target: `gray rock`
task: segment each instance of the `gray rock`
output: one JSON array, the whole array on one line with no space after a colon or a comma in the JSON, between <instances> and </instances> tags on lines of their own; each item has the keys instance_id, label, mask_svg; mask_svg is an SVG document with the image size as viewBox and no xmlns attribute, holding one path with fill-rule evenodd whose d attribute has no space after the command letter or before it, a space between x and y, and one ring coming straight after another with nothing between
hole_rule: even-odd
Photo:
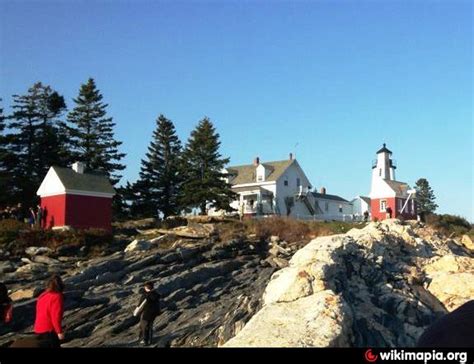
<instances>
[{"instance_id":1,"label":"gray rock","mask_svg":"<svg viewBox=\"0 0 474 364\"><path fill-rule=\"evenodd\" d=\"M62 263L59 260L51 258L46 256L41 255L37 255L32 257L33 262L38 263L49 265L53 265Z\"/></svg>"},{"instance_id":2,"label":"gray rock","mask_svg":"<svg viewBox=\"0 0 474 364\"><path fill-rule=\"evenodd\" d=\"M0 261L0 273L2 274L7 273L14 272L16 268L15 267L10 261Z\"/></svg>"},{"instance_id":3,"label":"gray rock","mask_svg":"<svg viewBox=\"0 0 474 364\"><path fill-rule=\"evenodd\" d=\"M145 240L134 240L133 242L128 245L127 246L124 251L126 253L140 251L145 251L150 249L151 247L151 243Z\"/></svg>"},{"instance_id":4,"label":"gray rock","mask_svg":"<svg viewBox=\"0 0 474 364\"><path fill-rule=\"evenodd\" d=\"M52 251L50 248L46 247L33 247L35 246L26 248L25 253L28 255L32 256L49 254L53 252Z\"/></svg>"}]
</instances>

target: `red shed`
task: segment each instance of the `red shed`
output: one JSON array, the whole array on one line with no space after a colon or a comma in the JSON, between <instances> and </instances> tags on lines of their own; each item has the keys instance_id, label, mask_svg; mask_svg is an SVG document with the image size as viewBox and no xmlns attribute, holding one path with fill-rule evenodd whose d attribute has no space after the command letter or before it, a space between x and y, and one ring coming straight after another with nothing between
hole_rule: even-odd
<instances>
[{"instance_id":1,"label":"red shed","mask_svg":"<svg viewBox=\"0 0 474 364\"><path fill-rule=\"evenodd\" d=\"M84 165L79 162L75 162L71 168L65 168L52 166L38 189L37 193L41 198L41 206L44 210L44 219L42 223L43 227L48 228L57 228L70 227L83 229L88 228L99 228L111 231L112 207L112 201L115 191L106 176L90 172L84 173Z\"/></svg>"}]
</instances>

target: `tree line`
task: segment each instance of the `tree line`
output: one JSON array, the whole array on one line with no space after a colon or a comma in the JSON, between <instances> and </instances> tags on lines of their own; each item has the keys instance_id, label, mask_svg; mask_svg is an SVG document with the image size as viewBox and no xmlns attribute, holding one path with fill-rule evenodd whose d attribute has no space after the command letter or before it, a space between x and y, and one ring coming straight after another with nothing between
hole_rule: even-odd
<instances>
[{"instance_id":1,"label":"tree line","mask_svg":"<svg viewBox=\"0 0 474 364\"><path fill-rule=\"evenodd\" d=\"M24 95L13 95L10 115L5 114L0 104L0 187L3 192L0 196L0 206L21 203L26 207L34 205L37 199L36 192L50 166L70 167L73 162L82 161L87 169L106 174L118 192L114 199L114 212L117 217L128 218L151 216L164 217L195 209L204 214L209 207L228 209L230 202L235 196L225 179L222 170L229 159L221 156L219 135L209 118L204 117L192 132L184 147L178 137L173 122L162 115L158 117L148 150L142 161L138 181L118 187L125 165L121 162L126 155L119 150L122 142L117 140L114 133L115 123L112 117L107 115L107 106L94 80L90 77L79 89L78 96L73 99L73 107L68 111L64 97L51 87L40 82L33 84Z\"/></svg>"}]
</instances>

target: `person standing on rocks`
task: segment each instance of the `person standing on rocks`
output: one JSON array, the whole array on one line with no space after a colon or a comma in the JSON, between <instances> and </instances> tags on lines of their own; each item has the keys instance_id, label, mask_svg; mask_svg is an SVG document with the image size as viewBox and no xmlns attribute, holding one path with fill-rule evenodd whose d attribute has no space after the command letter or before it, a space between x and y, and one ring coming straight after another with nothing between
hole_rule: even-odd
<instances>
[{"instance_id":1,"label":"person standing on rocks","mask_svg":"<svg viewBox=\"0 0 474 364\"><path fill-rule=\"evenodd\" d=\"M8 294L8 290L5 284L1 282L0 283L0 324L4 325L10 323L12 320L12 313L13 307L11 302L12 302Z\"/></svg>"},{"instance_id":2,"label":"person standing on rocks","mask_svg":"<svg viewBox=\"0 0 474 364\"><path fill-rule=\"evenodd\" d=\"M35 223L38 228L42 228L43 224L42 225L43 217L43 210L40 204L37 205L36 219Z\"/></svg>"},{"instance_id":3,"label":"person standing on rocks","mask_svg":"<svg viewBox=\"0 0 474 364\"><path fill-rule=\"evenodd\" d=\"M364 218L364 222L367 222L369 217L369 213L366 209L363 214Z\"/></svg>"},{"instance_id":4,"label":"person standing on rocks","mask_svg":"<svg viewBox=\"0 0 474 364\"><path fill-rule=\"evenodd\" d=\"M63 295L64 285L62 280L58 275L54 275L47 281L46 289L38 298L36 306L36 316L34 326L34 331L43 347L60 348L60 341L64 340L64 333L62 327L62 323L64 308L64 300Z\"/></svg>"},{"instance_id":5,"label":"person standing on rocks","mask_svg":"<svg viewBox=\"0 0 474 364\"><path fill-rule=\"evenodd\" d=\"M140 330L139 335L140 344L147 346L152 343L153 331L153 323L155 319L160 313L160 297L158 293L153 289L154 287L153 282L146 282L144 286L144 291L140 299L138 306L134 311L134 316L140 315L140 321L139 326Z\"/></svg>"},{"instance_id":6,"label":"person standing on rocks","mask_svg":"<svg viewBox=\"0 0 474 364\"><path fill-rule=\"evenodd\" d=\"M28 222L31 228L33 228L35 225L36 215L33 208L31 208L33 207L29 208L29 218Z\"/></svg>"}]
</instances>

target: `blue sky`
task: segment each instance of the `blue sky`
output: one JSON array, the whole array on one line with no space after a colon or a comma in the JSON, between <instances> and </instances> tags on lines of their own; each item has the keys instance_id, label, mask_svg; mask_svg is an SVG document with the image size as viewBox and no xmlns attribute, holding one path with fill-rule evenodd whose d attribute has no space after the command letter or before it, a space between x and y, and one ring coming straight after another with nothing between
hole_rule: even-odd
<instances>
[{"instance_id":1,"label":"blue sky","mask_svg":"<svg viewBox=\"0 0 474 364\"><path fill-rule=\"evenodd\" d=\"M314 186L349 199L359 194L368 194L370 187L371 161L384 141L393 152L398 164L397 179L413 184L420 177L428 178L435 192L440 212L459 214L474 222L472 94L472 5L469 1L144 1L23 1L0 0L0 95L7 110L13 93L24 93L36 80L48 84L65 96L69 107L81 84L89 77L95 78L117 126L116 134L127 154L124 180L135 180L158 116L161 112L174 122L183 142L200 119L206 115L215 123L222 140L222 154L231 158L231 164L249 164L257 154L263 161L284 159L293 151Z\"/></svg>"}]
</instances>

